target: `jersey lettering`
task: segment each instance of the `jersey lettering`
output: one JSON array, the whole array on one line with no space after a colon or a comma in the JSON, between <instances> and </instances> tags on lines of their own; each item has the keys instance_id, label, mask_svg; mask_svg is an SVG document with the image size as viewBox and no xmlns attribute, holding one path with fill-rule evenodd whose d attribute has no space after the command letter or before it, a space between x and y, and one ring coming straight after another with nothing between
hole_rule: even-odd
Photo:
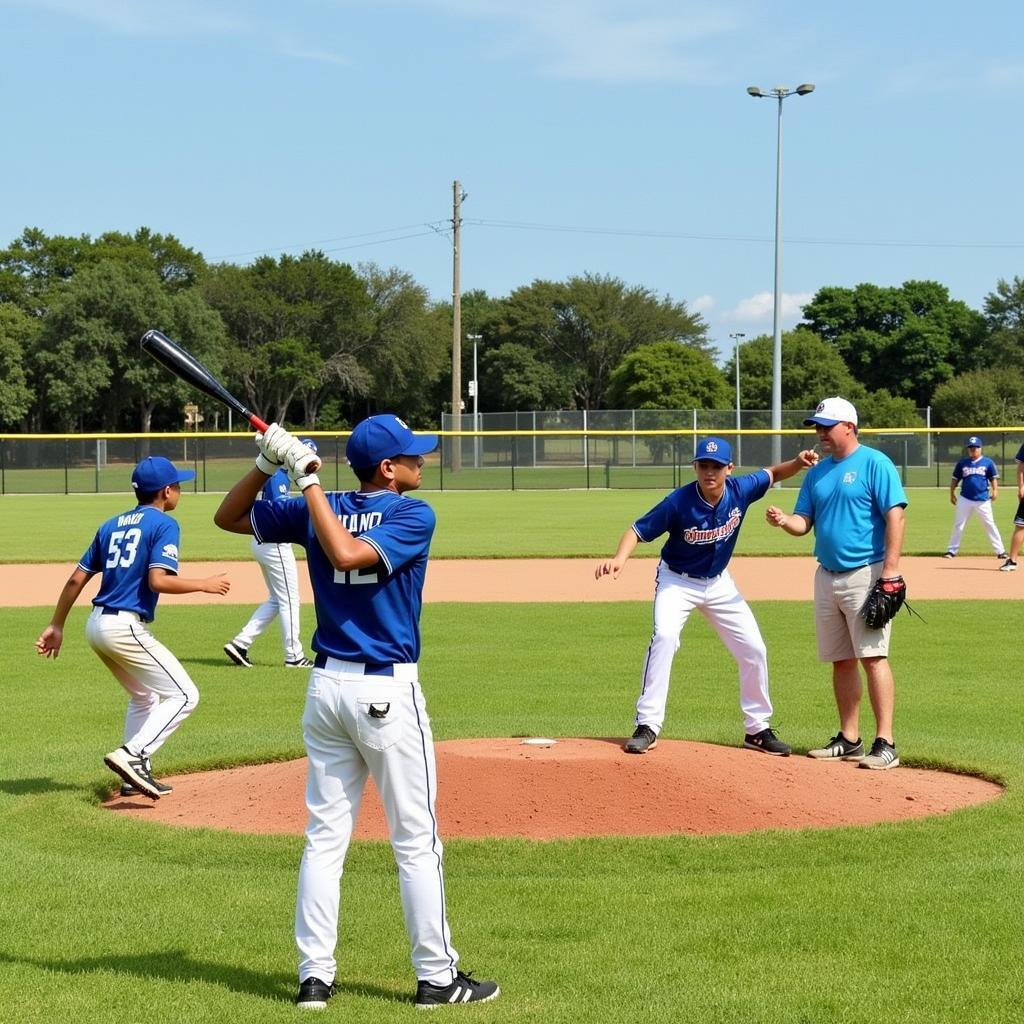
<instances>
[{"instance_id":1,"label":"jersey lettering","mask_svg":"<svg viewBox=\"0 0 1024 1024\"><path fill-rule=\"evenodd\" d=\"M108 557L105 568L113 568L119 566L123 568L128 568L134 563L142 533L140 529L134 529L115 531L111 534L109 544Z\"/></svg>"},{"instance_id":2,"label":"jersey lettering","mask_svg":"<svg viewBox=\"0 0 1024 1024\"><path fill-rule=\"evenodd\" d=\"M132 526L141 522L145 513L141 511L128 513L118 516L117 523L118 526Z\"/></svg>"},{"instance_id":3,"label":"jersey lettering","mask_svg":"<svg viewBox=\"0 0 1024 1024\"><path fill-rule=\"evenodd\" d=\"M729 537L739 528L743 514L739 508L732 508L726 522L719 526L712 529L703 529L691 527L684 530L682 536L685 542L691 544L712 544Z\"/></svg>"},{"instance_id":4,"label":"jersey lettering","mask_svg":"<svg viewBox=\"0 0 1024 1024\"><path fill-rule=\"evenodd\" d=\"M377 511L348 514L339 514L338 518L342 526L354 536L372 529L379 525L382 520L382 513Z\"/></svg>"}]
</instances>

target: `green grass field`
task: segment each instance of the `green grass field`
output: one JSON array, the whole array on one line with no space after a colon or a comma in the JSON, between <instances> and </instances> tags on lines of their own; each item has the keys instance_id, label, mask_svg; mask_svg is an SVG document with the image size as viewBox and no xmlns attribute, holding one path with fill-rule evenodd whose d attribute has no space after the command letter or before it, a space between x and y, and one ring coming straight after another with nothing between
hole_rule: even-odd
<instances>
[{"instance_id":1,"label":"green grass field","mask_svg":"<svg viewBox=\"0 0 1024 1024\"><path fill-rule=\"evenodd\" d=\"M629 524L659 501L666 491L599 490L591 491L418 492L439 514L431 555L435 558L526 557L606 557L614 552L618 539ZM131 506L131 495L10 495L0 498L0 562L74 562L81 556L101 521ZM182 555L185 560L230 560L250 558L247 538L225 534L214 527L212 518L222 495L185 493L175 514L182 525ZM910 489L904 554L939 555L945 551L954 516L947 489ZM811 553L814 538L793 538L765 524L762 510L772 503L791 511L797 495L792 488L773 491L750 509L736 549L739 555L798 555ZM1009 546L1016 503L1014 490L1006 490L996 504L996 517L1005 543ZM961 554L991 554L980 524L972 520L965 533ZM636 557L658 555L660 543L641 547Z\"/></svg>"},{"instance_id":2,"label":"green grass field","mask_svg":"<svg viewBox=\"0 0 1024 1024\"><path fill-rule=\"evenodd\" d=\"M1018 1022L1024 985L1019 954L1024 762L1020 738L1017 603L918 602L926 623L901 617L894 645L900 755L910 764L951 766L1001 779L1009 789L997 802L929 820L864 828L757 833L740 837L583 840L550 843L449 840L445 852L452 935L468 969L500 979L504 995L493 1004L448 1012L476 1021L594 1024L623 1020L738 1022L860 1022L873 1016L906 1024ZM0 1022L290 1022L296 1020L292 915L301 837L246 837L129 821L102 811L97 801L114 784L100 757L119 741L124 694L84 643L84 608L72 612L63 654L56 664L36 657L30 645L47 620L49 609L4 610L0 678L4 707L0 761L3 914L0 918ZM605 605L431 605L424 612L423 680L438 739L488 735L623 736L629 732L642 651L650 630L648 604ZM299 756L303 675L276 668L234 669L219 649L247 607L163 608L154 630L180 656L201 687L201 705L158 758L165 773ZM391 853L387 843L356 843L343 882L339 992L322 1019L379 1023L414 1019L413 986ZM771 656L776 725L785 739L803 750L830 735L835 718L825 668L816 664L809 604L756 605ZM665 735L735 745L742 739L734 665L702 619L694 617L678 657Z\"/></svg>"}]
</instances>

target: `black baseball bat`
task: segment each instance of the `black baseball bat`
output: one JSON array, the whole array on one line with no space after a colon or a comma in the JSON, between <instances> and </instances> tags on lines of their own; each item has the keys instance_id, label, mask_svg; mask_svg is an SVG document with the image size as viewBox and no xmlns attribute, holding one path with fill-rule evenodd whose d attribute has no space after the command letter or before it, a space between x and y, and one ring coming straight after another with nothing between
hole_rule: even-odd
<instances>
[{"instance_id":1,"label":"black baseball bat","mask_svg":"<svg viewBox=\"0 0 1024 1024\"><path fill-rule=\"evenodd\" d=\"M215 375L190 353L160 331L153 329L145 332L140 341L140 347L177 377L236 412L251 424L258 431L266 433L268 425L222 385ZM321 465L318 459L306 466L306 472L314 472Z\"/></svg>"}]
</instances>

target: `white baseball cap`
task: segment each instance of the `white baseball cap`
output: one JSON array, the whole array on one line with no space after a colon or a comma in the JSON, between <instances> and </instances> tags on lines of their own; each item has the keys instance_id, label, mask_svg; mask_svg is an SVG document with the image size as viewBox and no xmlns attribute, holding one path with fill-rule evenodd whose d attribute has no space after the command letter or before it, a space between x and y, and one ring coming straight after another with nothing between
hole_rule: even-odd
<instances>
[{"instance_id":1,"label":"white baseball cap","mask_svg":"<svg viewBox=\"0 0 1024 1024\"><path fill-rule=\"evenodd\" d=\"M802 421L805 426L820 425L826 427L831 427L841 422L848 422L858 426L858 414L852 403L838 396L824 398L818 405L813 416Z\"/></svg>"}]
</instances>

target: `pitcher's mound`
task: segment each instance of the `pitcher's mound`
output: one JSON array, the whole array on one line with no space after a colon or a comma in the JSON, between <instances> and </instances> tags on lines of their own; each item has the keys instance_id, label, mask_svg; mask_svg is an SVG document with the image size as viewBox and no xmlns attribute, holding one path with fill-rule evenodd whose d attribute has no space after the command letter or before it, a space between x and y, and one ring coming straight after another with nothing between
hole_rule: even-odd
<instances>
[{"instance_id":1,"label":"pitcher's mound","mask_svg":"<svg viewBox=\"0 0 1024 1024\"><path fill-rule=\"evenodd\" d=\"M625 754L620 739L560 739L552 745L525 744L518 737L440 742L436 745L439 785L437 812L441 837L513 837L555 839L590 836L742 833L762 829L858 825L940 814L997 798L1003 790L997 785L970 776L902 767L884 772L861 770L854 764L815 761L799 755L781 759L755 751L682 741L662 740L646 755ZM300 760L167 778L175 792L154 803L142 797L110 799L104 806L117 812L174 825L219 828L251 833L302 833L305 826L304 790L306 761ZM369 782L359 816L356 839L387 839L386 823L373 783Z\"/></svg>"}]
</instances>

